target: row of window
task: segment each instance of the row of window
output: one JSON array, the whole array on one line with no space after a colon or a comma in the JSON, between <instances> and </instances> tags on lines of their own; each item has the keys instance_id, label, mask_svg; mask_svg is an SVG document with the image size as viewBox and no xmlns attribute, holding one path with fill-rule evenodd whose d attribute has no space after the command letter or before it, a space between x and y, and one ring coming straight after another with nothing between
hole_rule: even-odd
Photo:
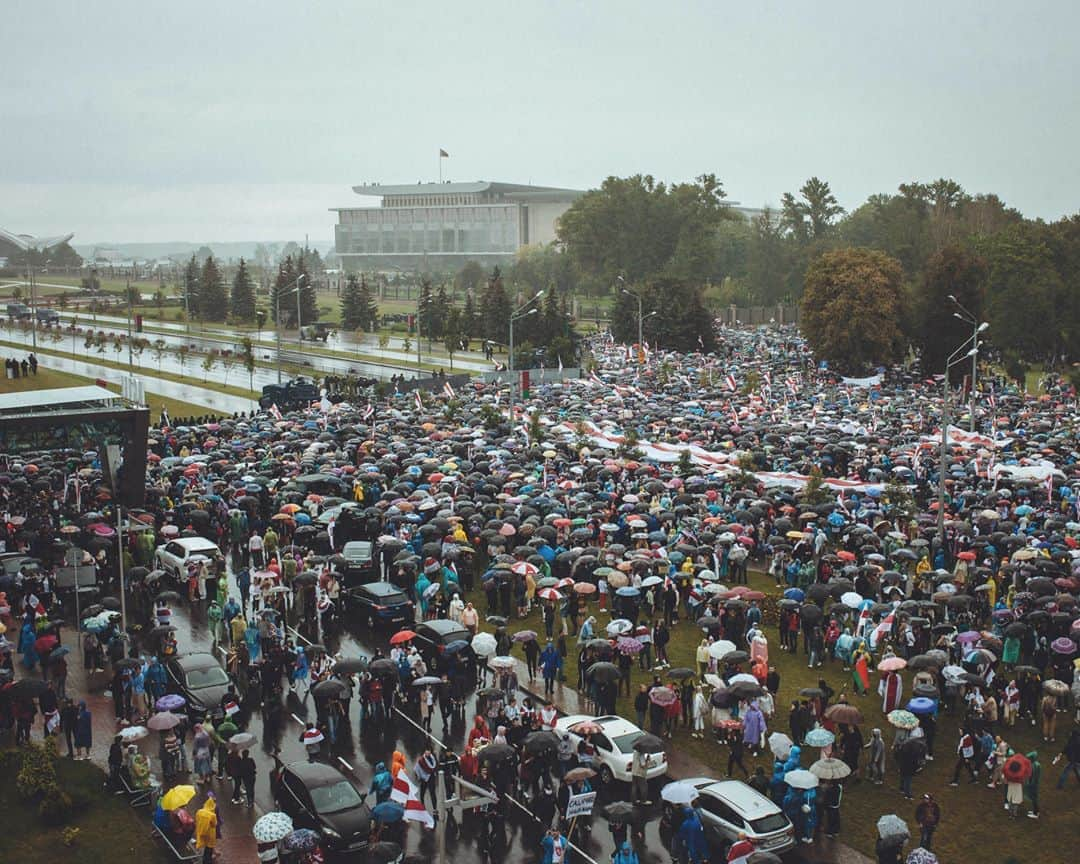
<instances>
[{"instance_id":1,"label":"row of window","mask_svg":"<svg viewBox=\"0 0 1080 864\"><path fill-rule=\"evenodd\" d=\"M518 217L518 205L500 205L496 206L462 207L424 207L397 209L363 208L339 211L339 224L345 224L396 224L461 222L516 221Z\"/></svg>"},{"instance_id":2,"label":"row of window","mask_svg":"<svg viewBox=\"0 0 1080 864\"><path fill-rule=\"evenodd\" d=\"M518 245L516 226L508 224L495 224L476 228L441 228L437 230L396 230L368 231L352 229L346 226L337 226L336 237L336 248L340 251L356 253L406 253L475 252L510 253L515 251Z\"/></svg>"}]
</instances>

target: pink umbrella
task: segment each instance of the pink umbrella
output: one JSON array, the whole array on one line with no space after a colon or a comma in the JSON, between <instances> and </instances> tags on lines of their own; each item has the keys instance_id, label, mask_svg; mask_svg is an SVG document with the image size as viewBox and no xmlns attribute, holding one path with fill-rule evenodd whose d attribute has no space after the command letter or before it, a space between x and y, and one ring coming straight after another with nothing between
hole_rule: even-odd
<instances>
[{"instance_id":1,"label":"pink umbrella","mask_svg":"<svg viewBox=\"0 0 1080 864\"><path fill-rule=\"evenodd\" d=\"M966 631L957 636L957 641L962 642L976 642L981 638L981 634L977 631Z\"/></svg>"},{"instance_id":2,"label":"pink umbrella","mask_svg":"<svg viewBox=\"0 0 1080 864\"><path fill-rule=\"evenodd\" d=\"M1070 656L1076 651L1076 645L1070 637L1059 637L1051 642L1051 648L1055 654Z\"/></svg>"},{"instance_id":3,"label":"pink umbrella","mask_svg":"<svg viewBox=\"0 0 1080 864\"><path fill-rule=\"evenodd\" d=\"M660 706L669 706L679 699L677 695L673 690L666 687L659 686L651 689L648 694L651 702Z\"/></svg>"},{"instance_id":4,"label":"pink umbrella","mask_svg":"<svg viewBox=\"0 0 1080 864\"><path fill-rule=\"evenodd\" d=\"M903 658L894 656L883 660L877 665L878 670L886 672L894 672L904 669L907 665L907 661Z\"/></svg>"},{"instance_id":5,"label":"pink umbrella","mask_svg":"<svg viewBox=\"0 0 1080 864\"><path fill-rule=\"evenodd\" d=\"M624 654L636 655L643 650L643 644L636 638L626 636L622 636L617 639L616 647L618 651Z\"/></svg>"}]
</instances>

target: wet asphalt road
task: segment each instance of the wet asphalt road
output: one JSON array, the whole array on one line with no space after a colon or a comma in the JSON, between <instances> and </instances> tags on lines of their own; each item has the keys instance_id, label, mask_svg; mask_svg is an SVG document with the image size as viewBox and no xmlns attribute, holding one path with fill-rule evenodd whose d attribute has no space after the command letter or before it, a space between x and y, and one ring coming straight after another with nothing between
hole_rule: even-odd
<instances>
[{"instance_id":1,"label":"wet asphalt road","mask_svg":"<svg viewBox=\"0 0 1080 864\"><path fill-rule=\"evenodd\" d=\"M332 753L334 765L352 778L362 793L369 788L375 762L384 760L388 765L394 748L405 753L409 770L426 745L423 733L401 717L379 728L367 722L362 737L357 733L358 699L351 700L348 730L341 729ZM265 812L277 809L272 800L267 777L274 764L271 752L280 748L279 758L286 763L306 760L306 753L298 738L304 726L296 721L316 718L312 697L303 704L287 691L281 703L253 711L247 728L259 738L253 752L258 765L256 808ZM478 817L466 815L462 831L447 830L447 860L457 862L515 861L540 861L542 830L536 822L511 803L507 821L505 846L488 855L476 843ZM186 602L174 604L173 622L180 652L211 650L211 641L206 621L205 604L193 608ZM344 657L371 656L376 646L386 651L389 632L374 632L348 621L340 633L323 638L329 650L340 650ZM615 847L606 822L597 815L591 832L576 831L574 841L593 860L607 864ZM645 843L637 848L642 864L656 864L672 860L659 833L659 807L654 805L655 818L647 825ZM464 721L444 731L438 711L432 725L435 737L460 753L475 712L475 697L470 697ZM436 856L436 832L408 822L406 851L434 860ZM600 798L597 809L609 800L620 800L629 794L628 786L618 793ZM238 594L230 578L233 595Z\"/></svg>"}]
</instances>

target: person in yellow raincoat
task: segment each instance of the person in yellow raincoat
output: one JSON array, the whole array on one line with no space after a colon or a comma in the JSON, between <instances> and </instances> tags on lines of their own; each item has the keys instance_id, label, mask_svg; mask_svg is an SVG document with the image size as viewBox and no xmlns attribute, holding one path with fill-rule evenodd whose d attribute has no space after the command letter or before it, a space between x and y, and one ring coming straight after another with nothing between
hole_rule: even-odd
<instances>
[{"instance_id":1,"label":"person in yellow raincoat","mask_svg":"<svg viewBox=\"0 0 1080 864\"><path fill-rule=\"evenodd\" d=\"M213 860L213 854L217 836L218 818L216 812L216 801L213 793L210 793L204 804L195 814L195 848L203 850L203 864L210 864Z\"/></svg>"}]
</instances>

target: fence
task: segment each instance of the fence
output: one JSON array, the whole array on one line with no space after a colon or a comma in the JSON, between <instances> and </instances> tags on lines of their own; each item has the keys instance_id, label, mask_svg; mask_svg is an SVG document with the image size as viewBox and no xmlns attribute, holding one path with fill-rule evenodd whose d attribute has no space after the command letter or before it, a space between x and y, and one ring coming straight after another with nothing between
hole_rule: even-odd
<instances>
[{"instance_id":1,"label":"fence","mask_svg":"<svg viewBox=\"0 0 1080 864\"><path fill-rule=\"evenodd\" d=\"M729 325L769 325L778 326L788 324L798 324L800 319L798 305L787 306L778 304L773 306L761 306L739 307L733 305L719 309L717 315L722 323Z\"/></svg>"}]
</instances>

